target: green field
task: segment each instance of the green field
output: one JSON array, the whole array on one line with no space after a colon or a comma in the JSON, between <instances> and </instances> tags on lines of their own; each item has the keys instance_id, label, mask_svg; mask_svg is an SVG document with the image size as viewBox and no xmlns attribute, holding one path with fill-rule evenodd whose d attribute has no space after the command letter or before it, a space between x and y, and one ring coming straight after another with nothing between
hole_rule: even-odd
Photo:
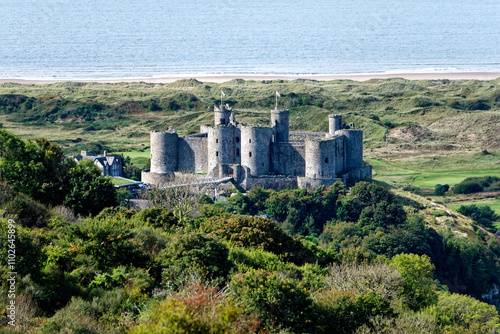
<instances>
[{"instance_id":1,"label":"green field","mask_svg":"<svg viewBox=\"0 0 500 334\"><path fill-rule=\"evenodd\" d=\"M146 148L148 149L141 150L123 151L117 152L113 152L113 154L123 154L123 156L127 157L127 156L131 158L131 162L138 167L141 168L147 163L150 158L150 148Z\"/></svg>"},{"instance_id":2,"label":"green field","mask_svg":"<svg viewBox=\"0 0 500 334\"><path fill-rule=\"evenodd\" d=\"M118 186L121 185L129 184L137 181L133 181L125 180L120 178L114 177L110 177L113 184L114 185Z\"/></svg>"},{"instance_id":3,"label":"green field","mask_svg":"<svg viewBox=\"0 0 500 334\"><path fill-rule=\"evenodd\" d=\"M462 205L471 205L473 204L478 206L482 206L486 205L492 207L490 208L496 212L496 213L500 215L500 198L490 198L486 199L480 199L472 200L456 201L451 203L447 203L446 206L455 211Z\"/></svg>"},{"instance_id":4,"label":"green field","mask_svg":"<svg viewBox=\"0 0 500 334\"><path fill-rule=\"evenodd\" d=\"M481 152L451 155L444 152L439 155L430 154L424 155L420 154L413 156L409 155L405 156L399 155L364 159L373 167L375 179L392 184L410 184L421 187L428 188L434 188L436 184L448 184L452 186L469 177L494 176L500 176L500 169L499 160L500 154L497 150L491 153L483 154Z\"/></svg>"}]
</instances>

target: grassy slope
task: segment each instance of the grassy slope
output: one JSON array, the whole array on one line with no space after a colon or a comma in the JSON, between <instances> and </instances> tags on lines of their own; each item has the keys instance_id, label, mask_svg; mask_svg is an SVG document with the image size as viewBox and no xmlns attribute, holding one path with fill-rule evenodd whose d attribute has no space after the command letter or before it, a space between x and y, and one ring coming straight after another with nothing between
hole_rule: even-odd
<instances>
[{"instance_id":1,"label":"grassy slope","mask_svg":"<svg viewBox=\"0 0 500 334\"><path fill-rule=\"evenodd\" d=\"M182 135L198 132L199 125L213 122L212 106L219 98L221 88L226 92L228 102L234 105L235 114L239 122L265 125L269 124L269 110L274 107L274 94L277 89L281 93L280 106L290 108L290 130L328 131L328 113L342 113L346 122L354 122L357 127L364 129L365 158L374 166L377 178L394 183L412 183L416 185L430 187L437 183L453 184L470 175L498 175L500 148L500 79L489 81L461 80L410 81L401 79L375 80L360 82L345 80L322 82L308 80L282 81L245 81L236 79L223 84L203 83L193 80L181 80L171 84L130 83L110 84L86 83L63 83L43 85L0 84L0 94L20 94L37 98L39 109L0 114L0 121L5 128L24 138L45 137L63 146L65 152L75 154L84 149L91 151L107 149L112 152L125 152L138 165L144 164L148 154L149 130L173 127ZM50 114L43 106L56 100L63 100L75 103L100 103L119 110L110 116L103 112L88 120L75 118L51 120L47 117L32 121L34 114ZM179 104L179 110L170 110L167 106L170 100ZM193 95L195 102L191 104L186 103ZM161 107L152 109L152 101ZM485 149L494 154L480 154Z\"/></svg>"},{"instance_id":2,"label":"grassy slope","mask_svg":"<svg viewBox=\"0 0 500 334\"><path fill-rule=\"evenodd\" d=\"M239 122L265 125L269 124L269 110L274 107L274 94L277 89L282 95L280 106L290 108L290 130L328 131L328 113L343 113L345 122L353 122L364 131L365 158L374 167L375 178L396 187L394 191L406 201L410 199L426 207L419 212L424 214L428 224L438 230L445 229L476 238L474 221L454 212L452 217L436 217L436 206L428 199L400 189L407 183L431 188L438 183L456 184L468 176L500 175L500 79L493 81L411 81L400 79L355 82L346 80L326 82L318 82L307 80L261 82L237 80L222 84L200 83L193 80L182 80L172 84L125 83L118 84L68 83L44 85L28 85L6 84L0 85L0 94L21 94L35 97L41 101L53 99L67 99L76 103L94 101L114 107L121 106L122 115L109 117L99 115L90 121L72 119L61 122L26 122L35 111L28 111L11 114L0 113L0 121L5 128L24 138L45 137L60 144L67 153L77 153L82 149L107 149L113 153L121 152L130 156L136 165L142 165L149 156L149 130L173 127L182 135L196 133L200 125L213 122L213 106L223 88ZM439 209L444 210L473 202L456 198L459 202L436 203ZM115 129L88 130L88 125L110 123ZM164 107L172 99L184 106L174 111ZM188 94L196 95L197 103L188 108L183 104L188 98ZM163 110L150 111L150 100L156 100ZM499 210L498 199L488 199L494 210Z\"/></svg>"}]
</instances>

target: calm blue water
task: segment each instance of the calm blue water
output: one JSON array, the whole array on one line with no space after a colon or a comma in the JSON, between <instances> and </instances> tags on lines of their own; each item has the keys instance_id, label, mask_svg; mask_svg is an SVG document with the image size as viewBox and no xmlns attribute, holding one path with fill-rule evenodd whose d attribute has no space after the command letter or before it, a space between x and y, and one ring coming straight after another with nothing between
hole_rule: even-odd
<instances>
[{"instance_id":1,"label":"calm blue water","mask_svg":"<svg viewBox=\"0 0 500 334\"><path fill-rule=\"evenodd\" d=\"M45 78L86 78L159 76L171 74L334 74L412 71L426 72L439 71L500 71L500 0L494 0L318 0L314 1L282 0L267 1L255 0L225 0L219 1L177 0L0 0L0 77Z\"/></svg>"}]
</instances>

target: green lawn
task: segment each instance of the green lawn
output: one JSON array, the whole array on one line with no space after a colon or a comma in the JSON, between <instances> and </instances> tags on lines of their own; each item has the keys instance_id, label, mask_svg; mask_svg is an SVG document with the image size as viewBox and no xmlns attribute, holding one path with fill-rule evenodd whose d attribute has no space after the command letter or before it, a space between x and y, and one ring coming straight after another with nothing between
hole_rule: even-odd
<instances>
[{"instance_id":1,"label":"green lawn","mask_svg":"<svg viewBox=\"0 0 500 334\"><path fill-rule=\"evenodd\" d=\"M473 169L469 161L463 165L464 156L457 156L454 164L450 157L441 158L441 164L433 165L429 164L426 157L420 158L421 164L417 163L417 158L410 158L393 161L386 161L386 159L365 159L373 168L374 179L386 182L392 184L405 184L409 183L419 187L434 188L436 184L448 184L451 186L456 185L468 177L495 176L500 176L500 168L490 168L493 166L490 160L485 161L477 160L477 168ZM456 166L462 166L465 165L469 168L457 170ZM466 160L472 160L475 155L465 156Z\"/></svg>"},{"instance_id":2,"label":"green lawn","mask_svg":"<svg viewBox=\"0 0 500 334\"><path fill-rule=\"evenodd\" d=\"M414 179L411 183L420 187L434 188L436 184L448 184L451 186L455 185L459 183L468 177L498 176L500 177L500 169L493 170L485 170L463 171L436 172L428 172L424 174L416 175Z\"/></svg>"},{"instance_id":3,"label":"green lawn","mask_svg":"<svg viewBox=\"0 0 500 334\"><path fill-rule=\"evenodd\" d=\"M482 206L486 205L492 207L490 208L496 212L496 213L500 215L500 199L496 198L489 198L487 199L481 199L466 201L460 201L448 203L447 202L446 206L455 211L462 205L470 205L474 204L478 206Z\"/></svg>"},{"instance_id":4,"label":"green lawn","mask_svg":"<svg viewBox=\"0 0 500 334\"><path fill-rule=\"evenodd\" d=\"M111 177L111 182L112 180L113 185L118 185L116 186L120 185L129 184L135 182L137 181L135 181L129 182L131 181L120 179L122 178Z\"/></svg>"},{"instance_id":5,"label":"green lawn","mask_svg":"<svg viewBox=\"0 0 500 334\"><path fill-rule=\"evenodd\" d=\"M141 168L147 163L150 158L150 148L146 148L148 149L141 150L125 151L117 152L113 152L113 154L122 154L126 157L127 156L131 158L131 162L138 167Z\"/></svg>"}]
</instances>

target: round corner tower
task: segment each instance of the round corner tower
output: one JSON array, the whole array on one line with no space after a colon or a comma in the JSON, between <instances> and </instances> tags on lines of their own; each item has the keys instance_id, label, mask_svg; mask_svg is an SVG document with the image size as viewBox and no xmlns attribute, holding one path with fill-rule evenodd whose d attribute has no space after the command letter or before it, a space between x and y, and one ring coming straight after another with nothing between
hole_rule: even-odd
<instances>
[{"instance_id":1,"label":"round corner tower","mask_svg":"<svg viewBox=\"0 0 500 334\"><path fill-rule=\"evenodd\" d=\"M214 107L214 125L216 126L221 124L224 125L230 124L230 119L232 111L231 110L227 105L225 106L221 104L220 107L216 105Z\"/></svg>"},{"instance_id":2,"label":"round corner tower","mask_svg":"<svg viewBox=\"0 0 500 334\"><path fill-rule=\"evenodd\" d=\"M329 133L330 135L334 135L336 131L341 130L342 128L342 115L340 114L330 114L329 117Z\"/></svg>"},{"instance_id":3,"label":"round corner tower","mask_svg":"<svg viewBox=\"0 0 500 334\"><path fill-rule=\"evenodd\" d=\"M289 142L289 110L280 110L276 109L271 111L271 127L273 130L274 138L274 142Z\"/></svg>"},{"instance_id":4,"label":"round corner tower","mask_svg":"<svg viewBox=\"0 0 500 334\"><path fill-rule=\"evenodd\" d=\"M345 156L346 164L346 168L348 171L353 169L363 167L363 130L350 130L344 130L340 131L341 135L345 136L346 140L346 158Z\"/></svg>"},{"instance_id":5,"label":"round corner tower","mask_svg":"<svg viewBox=\"0 0 500 334\"><path fill-rule=\"evenodd\" d=\"M241 165L246 166L250 169L250 174L253 176L265 175L269 173L270 167L270 145L272 138L273 131L270 127L243 126L241 129Z\"/></svg>"},{"instance_id":6,"label":"round corner tower","mask_svg":"<svg viewBox=\"0 0 500 334\"><path fill-rule=\"evenodd\" d=\"M234 131L235 127L231 125L217 125L219 126L209 127L208 130L208 165L209 171L211 170L219 164L229 164L234 163L235 157L234 159L235 154L234 149L235 149L234 140Z\"/></svg>"},{"instance_id":7,"label":"round corner tower","mask_svg":"<svg viewBox=\"0 0 500 334\"><path fill-rule=\"evenodd\" d=\"M174 172L178 166L178 135L174 132L166 132L152 131L150 136L151 148L151 172L161 174Z\"/></svg>"}]
</instances>

